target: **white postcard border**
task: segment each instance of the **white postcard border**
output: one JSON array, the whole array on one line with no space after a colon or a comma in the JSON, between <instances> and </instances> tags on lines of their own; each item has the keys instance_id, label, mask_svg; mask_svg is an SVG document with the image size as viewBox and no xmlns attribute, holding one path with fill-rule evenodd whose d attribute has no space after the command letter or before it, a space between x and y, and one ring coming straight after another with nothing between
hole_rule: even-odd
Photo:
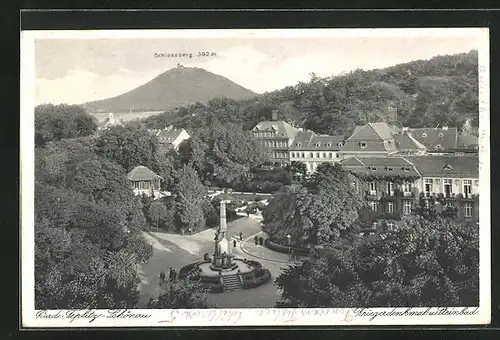
<instances>
[{"instance_id":1,"label":"white postcard border","mask_svg":"<svg viewBox=\"0 0 500 340\"><path fill-rule=\"evenodd\" d=\"M245 30L129 30L77 31L21 31L21 112L20 116L21 208L21 281L22 327L106 327L223 326L346 325L441 325L486 324L490 322L491 304L490 195L490 147L489 38L489 28L422 28L416 29L341 29ZM34 130L35 84L35 52L34 45L36 39L54 39L139 38L143 39L162 38L257 38L280 37L284 38L342 36L351 37L360 37L374 34L383 36L436 35L445 37L462 34L477 35L481 42L479 53L479 72L480 148L479 157L480 169L480 305L478 309L470 307L464 311L476 313L472 315L450 315L451 311L463 312L465 307L442 309L440 315L432 315L440 308L384 308L352 309L278 309L274 308L256 309L148 310L109 311L105 310L73 311L38 311L34 309ZM398 316L393 313L403 313Z\"/></svg>"}]
</instances>

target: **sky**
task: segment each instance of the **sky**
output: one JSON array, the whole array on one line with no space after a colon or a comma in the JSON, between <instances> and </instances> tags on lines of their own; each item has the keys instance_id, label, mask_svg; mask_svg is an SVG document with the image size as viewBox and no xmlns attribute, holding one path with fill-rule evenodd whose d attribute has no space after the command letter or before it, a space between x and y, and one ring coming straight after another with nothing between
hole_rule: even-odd
<instances>
[{"instance_id":1,"label":"sky","mask_svg":"<svg viewBox=\"0 0 500 340\"><path fill-rule=\"evenodd\" d=\"M47 103L62 103L75 104L112 97L129 91L151 80L160 74L174 67L179 63L187 67L199 67L223 76L257 93L276 90L303 81L308 82L311 71L320 76L330 76L360 68L365 70L385 67L420 59L429 59L438 55L461 53L480 48L478 36L458 30L454 34L403 34L401 29L394 34L358 34L312 35L289 34L281 36L261 34L235 37L222 37L176 36L171 34L163 38L146 38L146 36L127 38L123 35L104 38L87 37L83 39L62 37L37 39L35 45L36 104ZM154 57L162 54L191 53L194 57ZM208 56L197 57L197 52L208 52Z\"/></svg>"}]
</instances>

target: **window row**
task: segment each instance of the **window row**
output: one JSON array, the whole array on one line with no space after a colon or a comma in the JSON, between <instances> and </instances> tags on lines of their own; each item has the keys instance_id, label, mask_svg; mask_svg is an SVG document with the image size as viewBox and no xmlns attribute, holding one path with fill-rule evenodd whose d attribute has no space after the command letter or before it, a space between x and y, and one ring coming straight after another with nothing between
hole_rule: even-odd
<instances>
[{"instance_id":1,"label":"window row","mask_svg":"<svg viewBox=\"0 0 500 340\"><path fill-rule=\"evenodd\" d=\"M413 207L413 202L410 200L404 200L403 203L402 210L403 214L411 214ZM463 214L464 212L464 217L468 218L472 217L473 210L473 206L472 202L465 202L464 207ZM386 205L386 213L395 213L395 203L390 201L385 203ZM369 201L370 211L379 212L379 206L380 202L374 201Z\"/></svg>"},{"instance_id":2,"label":"window row","mask_svg":"<svg viewBox=\"0 0 500 340\"><path fill-rule=\"evenodd\" d=\"M412 192L413 187L411 182L406 182L402 184L401 184L400 188L402 192L403 192L405 196ZM375 195L376 195L379 188L378 182L374 181L370 181L372 182L369 182L369 188L370 194ZM392 182L386 182L385 192L392 196L394 195L395 184Z\"/></svg>"},{"instance_id":3,"label":"window row","mask_svg":"<svg viewBox=\"0 0 500 340\"><path fill-rule=\"evenodd\" d=\"M424 192L426 196L429 196L436 191L441 192L447 197L449 197L454 193L454 187L452 179L442 179L442 187L440 187L440 180L426 178L424 181ZM472 196L472 186L473 182L469 179L460 180L456 178L455 183L455 189L458 189L456 193L462 193L466 198ZM476 180L474 185L478 186L480 181Z\"/></svg>"},{"instance_id":4,"label":"window row","mask_svg":"<svg viewBox=\"0 0 500 340\"><path fill-rule=\"evenodd\" d=\"M288 147L288 145L287 141L278 141L272 140L274 141L268 140L264 140L263 142L262 140L262 145L266 147L284 147L282 148Z\"/></svg>"},{"instance_id":5,"label":"window row","mask_svg":"<svg viewBox=\"0 0 500 340\"><path fill-rule=\"evenodd\" d=\"M287 152L278 152L275 151L271 152L272 159L273 158L279 158L286 159L287 157Z\"/></svg>"},{"instance_id":6,"label":"window row","mask_svg":"<svg viewBox=\"0 0 500 340\"><path fill-rule=\"evenodd\" d=\"M254 132L254 137L258 138L267 137L272 137L276 135L276 132L274 131L267 131L265 132Z\"/></svg>"},{"instance_id":7,"label":"window row","mask_svg":"<svg viewBox=\"0 0 500 340\"><path fill-rule=\"evenodd\" d=\"M332 159L337 157L335 152L291 152L291 157L294 158L328 158Z\"/></svg>"}]
</instances>

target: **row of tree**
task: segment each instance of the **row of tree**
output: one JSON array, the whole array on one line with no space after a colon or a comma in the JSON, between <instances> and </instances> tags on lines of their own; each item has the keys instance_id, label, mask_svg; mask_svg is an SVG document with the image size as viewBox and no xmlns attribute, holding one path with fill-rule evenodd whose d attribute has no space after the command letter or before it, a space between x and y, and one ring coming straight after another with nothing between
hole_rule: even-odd
<instances>
[{"instance_id":1,"label":"row of tree","mask_svg":"<svg viewBox=\"0 0 500 340\"><path fill-rule=\"evenodd\" d=\"M146 223L140 200L133 195L126 177L126 171L122 166L98 154L94 136L90 136L57 140L38 147L35 154L35 303L37 309L110 308L132 308L136 306L138 294L137 287L139 282L136 271L137 265L148 260L152 253L151 246L143 241L140 231Z\"/></svg>"},{"instance_id":2,"label":"row of tree","mask_svg":"<svg viewBox=\"0 0 500 340\"><path fill-rule=\"evenodd\" d=\"M386 121L401 126L421 127L426 126L461 126L469 118L474 128L478 127L478 52L474 50L468 53L440 56L425 61L420 60L375 70L357 70L344 74L322 78L312 73L309 83L300 82L296 85L243 100L235 100L224 98L216 98L206 104L198 103L168 111L161 115L150 117L142 123L151 128L160 128L171 124L194 131L205 129L215 119L224 122L241 124L244 130L249 130L263 119L271 119L271 109L279 108L281 118L301 127L323 134L343 135L349 134L356 125L379 121Z\"/></svg>"},{"instance_id":3,"label":"row of tree","mask_svg":"<svg viewBox=\"0 0 500 340\"><path fill-rule=\"evenodd\" d=\"M183 164L175 153L161 155L156 138L143 129L115 127L96 133L95 127L74 134L70 132L73 113L77 111L84 121L94 122L85 112L74 106L66 105L52 106L48 105L35 109L47 122L55 122L67 112L68 121L47 126L59 126L64 133L44 135L43 142L37 145L35 159L35 297L36 309L115 308L136 308L138 301L138 283L137 267L148 260L152 254L152 247L144 241L141 231L148 230L150 225L174 231L185 229L200 230L207 225L214 226L218 223L218 205L206 199L206 187L202 184L192 163ZM173 192L175 196L154 201L134 196L126 174L137 165L146 165L164 177L163 187ZM159 296L150 301L150 308L189 308L209 305L205 292L195 284L177 282Z\"/></svg>"},{"instance_id":4,"label":"row of tree","mask_svg":"<svg viewBox=\"0 0 500 340\"><path fill-rule=\"evenodd\" d=\"M277 193L264 212L263 229L273 241L286 245L290 234L291 245L309 249L310 255L302 264L290 266L275 281L282 294L278 307L326 307L330 308L426 306L474 306L478 305L479 275L479 253L478 226L474 223L457 222L452 211L445 210L437 212L433 206L420 201L415 216L403 219L403 223L395 229L382 228L374 235L367 237L359 235L363 213L367 205L362 195L351 186L353 178L338 165L325 164L318 167L317 172L310 177L302 176L292 185Z\"/></svg>"}]
</instances>

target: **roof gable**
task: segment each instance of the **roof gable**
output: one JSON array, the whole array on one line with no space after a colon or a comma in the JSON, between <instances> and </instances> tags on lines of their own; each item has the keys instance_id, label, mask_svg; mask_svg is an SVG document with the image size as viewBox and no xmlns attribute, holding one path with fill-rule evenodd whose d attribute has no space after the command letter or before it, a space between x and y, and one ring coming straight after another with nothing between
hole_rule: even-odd
<instances>
[{"instance_id":1,"label":"roof gable","mask_svg":"<svg viewBox=\"0 0 500 340\"><path fill-rule=\"evenodd\" d=\"M353 133L347 140L388 140L393 139L393 132L391 128L385 123L369 123L361 127L356 127Z\"/></svg>"},{"instance_id":2,"label":"roof gable","mask_svg":"<svg viewBox=\"0 0 500 340\"><path fill-rule=\"evenodd\" d=\"M348 141L367 140L380 140L382 139L372 126L369 124L367 124L354 133L347 139Z\"/></svg>"},{"instance_id":3,"label":"roof gable","mask_svg":"<svg viewBox=\"0 0 500 340\"><path fill-rule=\"evenodd\" d=\"M155 178L160 178L162 177L158 175L148 168L144 166L137 166L131 170L127 175L127 178L131 181L145 181L152 180Z\"/></svg>"}]
</instances>

